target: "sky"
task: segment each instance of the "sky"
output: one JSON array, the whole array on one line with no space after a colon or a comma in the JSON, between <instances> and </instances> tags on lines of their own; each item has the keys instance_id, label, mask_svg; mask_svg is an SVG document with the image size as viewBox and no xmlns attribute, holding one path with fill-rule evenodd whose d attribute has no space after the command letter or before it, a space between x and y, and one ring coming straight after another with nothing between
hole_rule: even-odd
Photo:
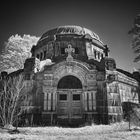
<instances>
[{"instance_id":1,"label":"sky","mask_svg":"<svg viewBox=\"0 0 140 140\"><path fill-rule=\"evenodd\" d=\"M136 15L140 13L140 4L139 0L80 0L82 1L76 0L17 0L0 0L0 53L4 46L4 42L6 42L11 35L17 34L22 35L26 34L33 35L39 37L48 30L56 27L62 25L77 25L88 28L97 34L103 42L105 44L109 46L110 52L110 56L116 60L117 67L127 71L132 72L134 68L139 68L140 64L132 62L135 56L131 47L132 36L127 33L132 28L134 19Z\"/></svg>"}]
</instances>

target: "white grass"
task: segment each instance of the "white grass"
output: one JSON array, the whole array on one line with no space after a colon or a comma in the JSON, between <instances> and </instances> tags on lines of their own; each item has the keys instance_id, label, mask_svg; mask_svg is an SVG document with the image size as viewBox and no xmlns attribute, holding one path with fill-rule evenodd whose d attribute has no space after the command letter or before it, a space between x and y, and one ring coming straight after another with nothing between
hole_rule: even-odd
<instances>
[{"instance_id":1,"label":"white grass","mask_svg":"<svg viewBox=\"0 0 140 140\"><path fill-rule=\"evenodd\" d=\"M0 130L0 140L8 140L12 139L17 140L56 140L111 140L139 140L140 138L140 130L134 131L128 131L128 123L122 122L123 123L118 123L110 125L97 125L87 126L79 128L71 128L53 127L33 127L17 128L21 131L20 132L19 134L9 134L6 132L2 132L2 130Z\"/></svg>"}]
</instances>

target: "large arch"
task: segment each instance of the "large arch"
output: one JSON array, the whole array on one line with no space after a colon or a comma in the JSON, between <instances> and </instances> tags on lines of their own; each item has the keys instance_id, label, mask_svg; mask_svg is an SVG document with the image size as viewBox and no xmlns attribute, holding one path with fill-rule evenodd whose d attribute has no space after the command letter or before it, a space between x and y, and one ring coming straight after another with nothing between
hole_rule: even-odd
<instances>
[{"instance_id":1,"label":"large arch","mask_svg":"<svg viewBox=\"0 0 140 140\"><path fill-rule=\"evenodd\" d=\"M77 77L73 75L67 75L63 77L58 81L57 88L57 113L58 111L57 117L62 119L66 118L67 120L67 122L69 122L73 119L77 118L81 119L82 117L82 99L82 84L81 80Z\"/></svg>"},{"instance_id":2,"label":"large arch","mask_svg":"<svg viewBox=\"0 0 140 140\"><path fill-rule=\"evenodd\" d=\"M72 75L68 75L63 77L59 80L57 87L57 89L82 89L82 83L79 78L76 77Z\"/></svg>"},{"instance_id":3,"label":"large arch","mask_svg":"<svg viewBox=\"0 0 140 140\"><path fill-rule=\"evenodd\" d=\"M82 86L83 90L85 86L86 88L87 83L86 76L88 74L88 70L84 65L80 65L79 63L79 65L75 62L67 63L69 62L61 62L61 63L54 67L54 71L53 75L54 75L53 87L57 88L58 83L60 80L61 79L66 76L70 75L76 77L80 80L82 84Z\"/></svg>"}]
</instances>

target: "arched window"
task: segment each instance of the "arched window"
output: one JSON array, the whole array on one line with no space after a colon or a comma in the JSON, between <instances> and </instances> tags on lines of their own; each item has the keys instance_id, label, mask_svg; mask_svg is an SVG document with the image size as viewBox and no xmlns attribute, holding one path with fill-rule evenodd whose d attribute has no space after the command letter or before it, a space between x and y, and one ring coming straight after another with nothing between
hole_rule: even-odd
<instances>
[{"instance_id":1,"label":"arched window","mask_svg":"<svg viewBox=\"0 0 140 140\"><path fill-rule=\"evenodd\" d=\"M65 48L63 46L61 49L61 54L64 55L65 53Z\"/></svg>"},{"instance_id":2,"label":"arched window","mask_svg":"<svg viewBox=\"0 0 140 140\"><path fill-rule=\"evenodd\" d=\"M95 60L97 58L96 55L97 55L97 51L95 50L94 49L94 54Z\"/></svg>"},{"instance_id":3,"label":"arched window","mask_svg":"<svg viewBox=\"0 0 140 140\"><path fill-rule=\"evenodd\" d=\"M79 54L79 48L77 47L75 47L75 54Z\"/></svg>"},{"instance_id":4,"label":"arched window","mask_svg":"<svg viewBox=\"0 0 140 140\"><path fill-rule=\"evenodd\" d=\"M46 59L46 49L44 52L44 59Z\"/></svg>"},{"instance_id":5,"label":"arched window","mask_svg":"<svg viewBox=\"0 0 140 140\"><path fill-rule=\"evenodd\" d=\"M101 54L101 59L103 59L103 54Z\"/></svg>"},{"instance_id":6,"label":"arched window","mask_svg":"<svg viewBox=\"0 0 140 140\"><path fill-rule=\"evenodd\" d=\"M55 56L58 56L60 53L59 54L60 50L59 52L60 46L60 42L56 42L55 45Z\"/></svg>"},{"instance_id":7,"label":"arched window","mask_svg":"<svg viewBox=\"0 0 140 140\"><path fill-rule=\"evenodd\" d=\"M86 48L87 54L88 56L92 56L92 48L91 43L87 42L86 42Z\"/></svg>"},{"instance_id":8,"label":"arched window","mask_svg":"<svg viewBox=\"0 0 140 140\"><path fill-rule=\"evenodd\" d=\"M98 52L98 60L100 60L100 52Z\"/></svg>"},{"instance_id":9,"label":"arched window","mask_svg":"<svg viewBox=\"0 0 140 140\"><path fill-rule=\"evenodd\" d=\"M39 54L38 55L37 53L36 58L40 59L38 58L40 57Z\"/></svg>"},{"instance_id":10,"label":"arched window","mask_svg":"<svg viewBox=\"0 0 140 140\"><path fill-rule=\"evenodd\" d=\"M40 56L40 60L44 59L43 58L43 53L41 51Z\"/></svg>"}]
</instances>

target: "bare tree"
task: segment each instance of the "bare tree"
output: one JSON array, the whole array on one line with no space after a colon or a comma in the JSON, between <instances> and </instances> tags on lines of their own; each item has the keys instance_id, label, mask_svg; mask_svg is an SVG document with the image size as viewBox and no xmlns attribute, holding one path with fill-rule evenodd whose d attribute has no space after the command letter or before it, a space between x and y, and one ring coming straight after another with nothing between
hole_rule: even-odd
<instances>
[{"instance_id":1,"label":"bare tree","mask_svg":"<svg viewBox=\"0 0 140 140\"><path fill-rule=\"evenodd\" d=\"M6 128L10 128L12 127L14 122L16 121L17 117L21 115L24 110L22 107L23 103L24 105L24 101L26 97L26 95L25 88L23 75L20 75L15 77L3 80L3 87L0 92L0 119L2 123L2 125Z\"/></svg>"}]
</instances>

